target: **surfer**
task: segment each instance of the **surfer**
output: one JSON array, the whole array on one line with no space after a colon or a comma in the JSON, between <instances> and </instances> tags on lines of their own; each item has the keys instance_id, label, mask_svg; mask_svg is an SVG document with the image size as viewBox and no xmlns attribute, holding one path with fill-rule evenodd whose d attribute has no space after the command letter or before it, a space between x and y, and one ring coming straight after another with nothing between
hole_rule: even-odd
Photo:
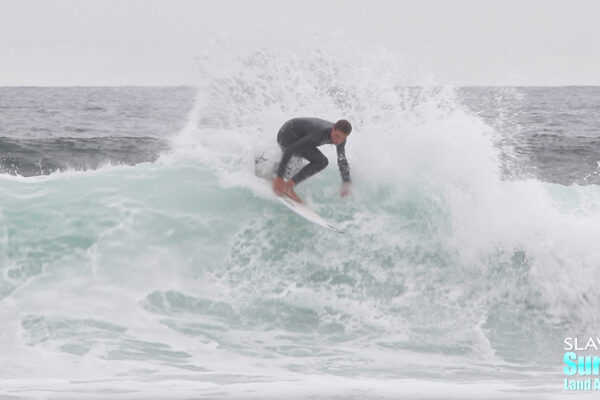
<instances>
[{"instance_id":1,"label":"surfer","mask_svg":"<svg viewBox=\"0 0 600 400\"><path fill-rule=\"evenodd\" d=\"M345 152L345 143L352 129L351 123L343 119L335 123L316 118L294 118L284 123L277 133L277 140L283 152L277 171L277 175L273 183L273 191L279 195L285 195L298 202L303 202L294 191L294 186L325 168L328 164L328 158L316 147L326 144L332 144L336 145L338 165L343 182L340 194L343 198L349 194L351 184L349 167ZM284 177L288 164L292 156L303 158L310 162L286 181Z\"/></svg>"}]
</instances>

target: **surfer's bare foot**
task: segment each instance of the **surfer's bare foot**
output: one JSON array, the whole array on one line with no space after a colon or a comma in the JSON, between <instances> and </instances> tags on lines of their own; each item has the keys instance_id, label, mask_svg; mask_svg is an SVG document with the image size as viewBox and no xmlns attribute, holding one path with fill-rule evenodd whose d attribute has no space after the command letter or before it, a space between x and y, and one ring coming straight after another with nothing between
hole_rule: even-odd
<instances>
[{"instance_id":1,"label":"surfer's bare foot","mask_svg":"<svg viewBox=\"0 0 600 400\"><path fill-rule=\"evenodd\" d=\"M293 187L295 186L295 182L291 179L284 183L285 187L283 194L284 194L289 197L293 200L299 203L302 203L302 201L298 195L294 192Z\"/></svg>"},{"instance_id":2,"label":"surfer's bare foot","mask_svg":"<svg viewBox=\"0 0 600 400\"><path fill-rule=\"evenodd\" d=\"M276 177L273 182L273 190L278 196L284 195L299 203L302 203L302 201L298 195L294 192L293 187L295 186L295 182L292 180L285 181L280 177Z\"/></svg>"},{"instance_id":3,"label":"surfer's bare foot","mask_svg":"<svg viewBox=\"0 0 600 400\"><path fill-rule=\"evenodd\" d=\"M286 182L280 177L276 177L273 182L273 187L272 187L275 194L280 195L284 194L284 191L286 187Z\"/></svg>"},{"instance_id":4,"label":"surfer's bare foot","mask_svg":"<svg viewBox=\"0 0 600 400\"><path fill-rule=\"evenodd\" d=\"M301 199L293 190L290 190L286 193L285 194L293 200L299 203L302 203L303 201Z\"/></svg>"}]
</instances>

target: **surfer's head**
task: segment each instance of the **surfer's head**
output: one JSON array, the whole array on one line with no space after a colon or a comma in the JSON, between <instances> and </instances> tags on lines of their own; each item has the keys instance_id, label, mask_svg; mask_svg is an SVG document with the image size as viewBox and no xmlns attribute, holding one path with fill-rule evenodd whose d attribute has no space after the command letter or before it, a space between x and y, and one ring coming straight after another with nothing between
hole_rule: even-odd
<instances>
[{"instance_id":1,"label":"surfer's head","mask_svg":"<svg viewBox=\"0 0 600 400\"><path fill-rule=\"evenodd\" d=\"M344 142L352 130L352 127L349 121L343 119L336 122L333 127L331 133L331 139L333 144L338 145Z\"/></svg>"}]
</instances>

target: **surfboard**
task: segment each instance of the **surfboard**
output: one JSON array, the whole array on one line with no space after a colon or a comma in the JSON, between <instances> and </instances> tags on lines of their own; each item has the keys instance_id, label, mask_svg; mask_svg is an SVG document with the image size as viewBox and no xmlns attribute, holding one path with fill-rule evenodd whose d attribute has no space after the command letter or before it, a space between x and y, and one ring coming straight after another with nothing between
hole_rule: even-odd
<instances>
[{"instance_id":1,"label":"surfboard","mask_svg":"<svg viewBox=\"0 0 600 400\"><path fill-rule=\"evenodd\" d=\"M330 223L319 215L314 210L304 203L299 203L286 196L276 196L283 204L297 214L311 222L328 229L339 233L343 233L343 231Z\"/></svg>"},{"instance_id":2,"label":"surfboard","mask_svg":"<svg viewBox=\"0 0 600 400\"><path fill-rule=\"evenodd\" d=\"M284 205L295 213L307 220L315 224L325 228L339 233L343 233L343 231L327 221L309 206L305 203L299 203L286 196L278 196L274 194L272 195L284 204ZM272 184L278 164L277 162L273 162L272 159L278 159L263 152L255 156L255 172L256 176L264 180L270 185ZM298 167L302 168L302 162Z\"/></svg>"}]
</instances>

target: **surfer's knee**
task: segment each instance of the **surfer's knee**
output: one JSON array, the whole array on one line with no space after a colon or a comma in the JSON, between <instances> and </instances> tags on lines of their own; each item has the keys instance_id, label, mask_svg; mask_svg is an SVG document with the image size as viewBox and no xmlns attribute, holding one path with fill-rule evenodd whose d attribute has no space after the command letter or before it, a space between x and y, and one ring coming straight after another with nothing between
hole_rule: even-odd
<instances>
[{"instance_id":1,"label":"surfer's knee","mask_svg":"<svg viewBox=\"0 0 600 400\"><path fill-rule=\"evenodd\" d=\"M329 162L327 157L326 156L322 156L316 162L316 166L318 169L319 170L326 168Z\"/></svg>"}]
</instances>

